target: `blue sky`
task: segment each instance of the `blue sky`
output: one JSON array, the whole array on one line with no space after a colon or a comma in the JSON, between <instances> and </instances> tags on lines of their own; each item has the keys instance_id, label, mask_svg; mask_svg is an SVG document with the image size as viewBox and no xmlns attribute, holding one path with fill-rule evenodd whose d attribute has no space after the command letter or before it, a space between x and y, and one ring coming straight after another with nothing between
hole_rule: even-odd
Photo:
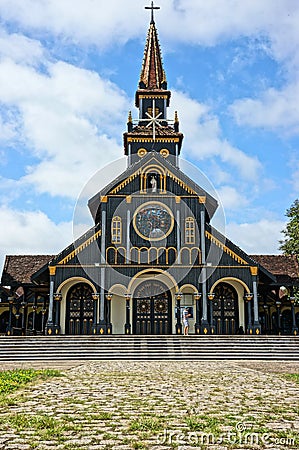
<instances>
[{"instance_id":1,"label":"blue sky","mask_svg":"<svg viewBox=\"0 0 299 450\"><path fill-rule=\"evenodd\" d=\"M1 223L0 266L5 254L57 253L72 241L73 214L77 199L96 171L108 165L105 171L112 178L116 175L112 161L123 156L122 139L129 109L137 117L134 101L150 17L144 6L151 4L146 0L109 0L0 0L0 219ZM208 177L221 199L225 212L227 236L248 253L277 253L281 231L285 224L285 211L299 195L299 138L299 2L294 0L162 0L157 3L161 8L155 15L169 87L172 91L170 119L178 109L181 129L185 136L181 157L193 164ZM92 223L86 216L86 223L80 224L82 231Z\"/></svg>"}]
</instances>

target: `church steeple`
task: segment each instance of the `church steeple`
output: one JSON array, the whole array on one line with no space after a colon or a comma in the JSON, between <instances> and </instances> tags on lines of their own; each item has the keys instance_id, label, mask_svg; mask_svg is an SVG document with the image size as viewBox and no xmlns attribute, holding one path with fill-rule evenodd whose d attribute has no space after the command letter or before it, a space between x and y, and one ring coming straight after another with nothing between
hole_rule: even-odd
<instances>
[{"instance_id":1,"label":"church steeple","mask_svg":"<svg viewBox=\"0 0 299 450\"><path fill-rule=\"evenodd\" d=\"M157 152L165 158L169 157L169 161L177 166L183 138L183 134L179 132L179 124L177 116L172 120L168 120L167 115L167 109L169 106L171 93L167 88L167 84L165 72L163 66L160 46L154 18L154 10L159 9L151 0L151 6L145 8L151 10L151 20L145 45L144 55L138 88L136 92L135 104L139 111L139 116L138 120L133 120L130 113L127 124L128 128L127 133L124 133L124 147L125 153L128 157L128 164L129 166L140 159L148 152Z\"/></svg>"},{"instance_id":2,"label":"church steeple","mask_svg":"<svg viewBox=\"0 0 299 450\"><path fill-rule=\"evenodd\" d=\"M151 90L156 89L167 89L167 84L165 72L163 66L160 46L158 38L158 33L152 16L152 18L147 37L144 54L144 58L141 71L139 85L139 89L147 89Z\"/></svg>"}]
</instances>

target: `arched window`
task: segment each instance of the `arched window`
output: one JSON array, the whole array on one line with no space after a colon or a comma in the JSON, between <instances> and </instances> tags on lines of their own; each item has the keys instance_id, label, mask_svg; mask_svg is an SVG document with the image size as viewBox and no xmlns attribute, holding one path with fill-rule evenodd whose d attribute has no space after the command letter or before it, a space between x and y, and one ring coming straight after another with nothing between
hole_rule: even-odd
<instances>
[{"instance_id":1,"label":"arched window","mask_svg":"<svg viewBox=\"0 0 299 450\"><path fill-rule=\"evenodd\" d=\"M116 217L113 217L111 225L111 239L112 243L117 244L121 244L122 240L122 221L120 217L118 216L114 216Z\"/></svg>"},{"instance_id":2,"label":"arched window","mask_svg":"<svg viewBox=\"0 0 299 450\"><path fill-rule=\"evenodd\" d=\"M195 244L195 222L194 218L190 217L189 217L185 219L185 244Z\"/></svg>"}]
</instances>

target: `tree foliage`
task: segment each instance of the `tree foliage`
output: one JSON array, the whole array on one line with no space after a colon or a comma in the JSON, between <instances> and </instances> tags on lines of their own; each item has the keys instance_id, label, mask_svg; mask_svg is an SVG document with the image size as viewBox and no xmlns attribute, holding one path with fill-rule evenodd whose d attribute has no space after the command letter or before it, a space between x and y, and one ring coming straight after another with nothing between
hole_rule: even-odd
<instances>
[{"instance_id":1,"label":"tree foliage","mask_svg":"<svg viewBox=\"0 0 299 450\"><path fill-rule=\"evenodd\" d=\"M282 250L285 255L295 255L299 256L299 201L297 198L286 212L286 216L290 219L287 223L286 227L282 232L285 236L284 240L279 241L280 245L280 250Z\"/></svg>"}]
</instances>

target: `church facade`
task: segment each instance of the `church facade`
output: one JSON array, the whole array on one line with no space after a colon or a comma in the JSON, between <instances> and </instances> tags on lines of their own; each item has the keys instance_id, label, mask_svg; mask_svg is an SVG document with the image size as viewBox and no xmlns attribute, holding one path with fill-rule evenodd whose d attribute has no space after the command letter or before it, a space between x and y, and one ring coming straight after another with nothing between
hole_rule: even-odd
<instances>
[{"instance_id":1,"label":"church facade","mask_svg":"<svg viewBox=\"0 0 299 450\"><path fill-rule=\"evenodd\" d=\"M182 309L188 306L190 315L190 334L228 334L244 333L251 334L271 333L298 334L299 310L292 295L299 278L298 262L295 257L248 255L213 227L211 221L218 207L216 199L180 170L180 156L184 135L180 132L177 112L171 121L167 115L171 94L168 89L153 13L147 36L140 79L135 99L138 117L135 121L129 113L124 140L124 151L127 158L127 169L107 186L89 200L88 205L95 225L85 234L58 255L24 256L7 256L3 272L0 310L1 332L8 334L66 334L70 335L143 334L182 334Z\"/></svg>"}]
</instances>

